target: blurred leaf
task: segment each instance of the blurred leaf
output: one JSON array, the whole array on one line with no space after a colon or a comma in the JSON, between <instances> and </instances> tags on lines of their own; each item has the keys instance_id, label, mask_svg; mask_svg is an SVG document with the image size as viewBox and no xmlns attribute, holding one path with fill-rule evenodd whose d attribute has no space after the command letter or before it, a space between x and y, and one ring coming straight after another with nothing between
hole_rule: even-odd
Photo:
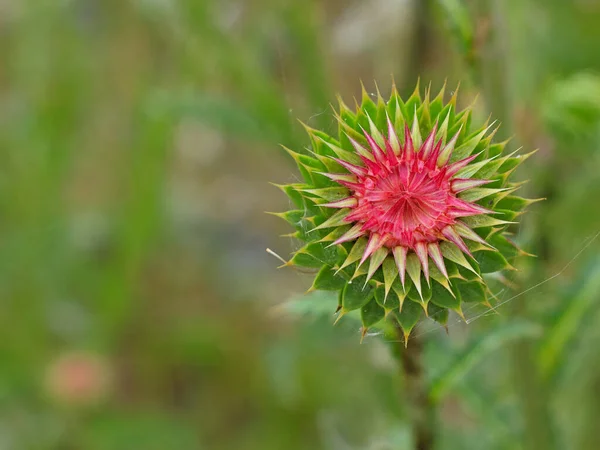
<instances>
[{"instance_id":1,"label":"blurred leaf","mask_svg":"<svg viewBox=\"0 0 600 450\"><path fill-rule=\"evenodd\" d=\"M338 305L337 294L333 292L317 291L309 294L293 297L277 308L285 312L300 316L322 316L327 315L333 317Z\"/></svg>"},{"instance_id":2,"label":"blurred leaf","mask_svg":"<svg viewBox=\"0 0 600 450\"><path fill-rule=\"evenodd\" d=\"M435 400L439 400L472 368L483 358L490 353L498 349L510 341L525 338L531 338L539 336L542 331L540 326L531 322L514 320L512 322L500 325L483 336L476 336L463 350L458 353L448 366L441 370L439 374L433 378L430 384L429 391L431 397Z\"/></svg>"},{"instance_id":3,"label":"blurred leaf","mask_svg":"<svg viewBox=\"0 0 600 450\"><path fill-rule=\"evenodd\" d=\"M150 450L163 450L167 448L190 449L198 447L195 427L189 426L179 419L157 415L145 414L143 415L117 415L99 418L93 421L84 433L84 448L91 450L128 450L135 448Z\"/></svg>"},{"instance_id":4,"label":"blurred leaf","mask_svg":"<svg viewBox=\"0 0 600 450\"><path fill-rule=\"evenodd\" d=\"M288 25L287 30L290 36L294 51L295 70L299 72L302 78L305 91L311 106L314 110L314 118L321 127L327 127L330 122L329 114L322 114L327 111L327 105L332 92L330 88L329 77L326 65L327 61L325 49L323 45L324 38L320 36L326 28L324 29L316 2L308 0L299 2L290 2L286 12Z\"/></svg>"},{"instance_id":5,"label":"blurred leaf","mask_svg":"<svg viewBox=\"0 0 600 450\"><path fill-rule=\"evenodd\" d=\"M550 377L565 358L566 347L580 330L581 323L585 316L600 300L598 293L600 290L600 262L596 262L588 272L581 284L581 287L572 295L565 299L567 306L559 315L556 321L546 334L539 351L539 360L542 372Z\"/></svg>"},{"instance_id":6,"label":"blurred leaf","mask_svg":"<svg viewBox=\"0 0 600 450\"><path fill-rule=\"evenodd\" d=\"M542 98L541 113L549 133L574 140L579 140L583 137L597 136L600 129L600 75L586 72L581 72L565 79L556 81L548 87ZM571 151L577 149L570 148Z\"/></svg>"},{"instance_id":7,"label":"blurred leaf","mask_svg":"<svg viewBox=\"0 0 600 450\"><path fill-rule=\"evenodd\" d=\"M473 22L470 16L469 10L463 0L439 0L437 1L442 11L444 20L448 25L451 31L459 45L460 50L468 61L472 61L473 57L473 41L474 35Z\"/></svg>"},{"instance_id":8,"label":"blurred leaf","mask_svg":"<svg viewBox=\"0 0 600 450\"><path fill-rule=\"evenodd\" d=\"M187 92L165 91L157 95L153 102L152 107L159 111L169 114L176 119L183 120L197 120L199 124L211 127L230 137L241 139L250 139L261 142L267 141L271 142L276 140L276 134L261 127L256 117L239 102L213 93L193 91Z\"/></svg>"}]
</instances>

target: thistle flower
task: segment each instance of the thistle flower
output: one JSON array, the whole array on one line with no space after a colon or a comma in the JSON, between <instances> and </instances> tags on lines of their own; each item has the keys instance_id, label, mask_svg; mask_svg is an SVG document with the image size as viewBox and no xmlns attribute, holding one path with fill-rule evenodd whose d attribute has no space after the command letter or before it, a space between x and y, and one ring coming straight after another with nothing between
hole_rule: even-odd
<instances>
[{"instance_id":1,"label":"thistle flower","mask_svg":"<svg viewBox=\"0 0 600 450\"><path fill-rule=\"evenodd\" d=\"M295 227L294 237L305 243L285 265L319 269L311 289L339 290L339 316L360 308L364 335L370 327L391 316L400 323L406 339L414 327L424 315L446 325L449 309L462 316L462 303L476 302L488 305L489 290L482 275L513 268L508 261L523 252L508 237L507 228L531 201L514 195L520 184L509 182L510 175L529 155L503 154L507 142L493 143L494 124L472 129L470 109L456 111L456 93L444 104L444 89L431 101L428 91L422 100L418 87L405 103L394 88L387 103L380 95L375 103L363 89L362 101L353 113L340 99L338 138L306 126L312 142L311 156L286 149L295 160L303 177L303 182L279 186L291 199L297 209L277 214Z\"/></svg>"}]
</instances>

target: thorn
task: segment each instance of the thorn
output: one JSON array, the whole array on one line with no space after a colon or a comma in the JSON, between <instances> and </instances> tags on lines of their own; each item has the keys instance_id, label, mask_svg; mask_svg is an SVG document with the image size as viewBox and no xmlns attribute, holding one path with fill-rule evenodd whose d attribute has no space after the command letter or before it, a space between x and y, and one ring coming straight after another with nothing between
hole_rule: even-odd
<instances>
[{"instance_id":1,"label":"thorn","mask_svg":"<svg viewBox=\"0 0 600 450\"><path fill-rule=\"evenodd\" d=\"M416 85L412 95L415 95L419 97L420 99L420 80L421 82L420 76L418 76Z\"/></svg>"},{"instance_id":2,"label":"thorn","mask_svg":"<svg viewBox=\"0 0 600 450\"><path fill-rule=\"evenodd\" d=\"M334 161L342 166L352 174L356 176L364 176L368 173L366 168L349 163L348 162L338 158L330 158Z\"/></svg>"},{"instance_id":3,"label":"thorn","mask_svg":"<svg viewBox=\"0 0 600 450\"><path fill-rule=\"evenodd\" d=\"M457 221L454 225L454 229L458 234L460 236L470 240L481 244L496 251L497 249L478 235L477 233L461 222Z\"/></svg>"},{"instance_id":4,"label":"thorn","mask_svg":"<svg viewBox=\"0 0 600 450\"><path fill-rule=\"evenodd\" d=\"M393 125L389 116L386 111L387 124L388 126L388 141L390 146L392 150L395 155L400 155L401 149L398 137L395 131L394 125Z\"/></svg>"},{"instance_id":5,"label":"thorn","mask_svg":"<svg viewBox=\"0 0 600 450\"><path fill-rule=\"evenodd\" d=\"M375 160L379 162L385 160L385 154L383 150L378 142L376 142L376 138L377 137L365 131L361 125L361 129L375 159ZM370 117L369 117L367 113L367 117L371 126L374 131L376 128ZM381 138L382 142L380 143L385 146L385 141L380 134L377 138Z\"/></svg>"},{"instance_id":6,"label":"thorn","mask_svg":"<svg viewBox=\"0 0 600 450\"><path fill-rule=\"evenodd\" d=\"M447 164L453 152L455 145L462 130L462 125L461 125L455 135L451 139L444 147L438 157L437 164L439 168Z\"/></svg>"},{"instance_id":7,"label":"thorn","mask_svg":"<svg viewBox=\"0 0 600 450\"><path fill-rule=\"evenodd\" d=\"M421 157L423 160L428 159L430 155L433 150L435 141L435 137L437 133L438 124L437 119L429 135L425 140L421 147L420 151L421 153Z\"/></svg>"},{"instance_id":8,"label":"thorn","mask_svg":"<svg viewBox=\"0 0 600 450\"><path fill-rule=\"evenodd\" d=\"M468 248L462 239L454 229L451 225L450 225L441 230L443 236L449 241L453 243L464 253L473 258L473 256Z\"/></svg>"},{"instance_id":9,"label":"thorn","mask_svg":"<svg viewBox=\"0 0 600 450\"><path fill-rule=\"evenodd\" d=\"M320 204L318 204L318 206L331 208L352 208L357 206L358 202L357 198L351 196L343 199L332 202Z\"/></svg>"},{"instance_id":10,"label":"thorn","mask_svg":"<svg viewBox=\"0 0 600 450\"><path fill-rule=\"evenodd\" d=\"M340 308L336 313L339 311L338 317L336 319L333 324L335 326L339 321L346 313L347 312L343 310L343 307L338 307Z\"/></svg>"},{"instance_id":11,"label":"thorn","mask_svg":"<svg viewBox=\"0 0 600 450\"><path fill-rule=\"evenodd\" d=\"M408 161L413 159L414 148L414 144L412 139L411 132L408 126L408 122L405 122L404 139L404 149L403 158Z\"/></svg>"},{"instance_id":12,"label":"thorn","mask_svg":"<svg viewBox=\"0 0 600 450\"><path fill-rule=\"evenodd\" d=\"M369 239L368 243L366 247L363 255L357 268L361 266L366 260L370 256L384 244L387 239L387 236L381 236L377 233L372 233Z\"/></svg>"},{"instance_id":13,"label":"thorn","mask_svg":"<svg viewBox=\"0 0 600 450\"><path fill-rule=\"evenodd\" d=\"M397 89L394 76L392 73L390 77L391 79L391 96L389 97L395 96L397 93Z\"/></svg>"},{"instance_id":14,"label":"thorn","mask_svg":"<svg viewBox=\"0 0 600 450\"><path fill-rule=\"evenodd\" d=\"M279 255L270 249L268 248L267 247L266 252L269 254L273 256L279 260L280 261L284 263L284 266L287 266L289 263L289 261L287 261L284 259ZM279 266L282 267L284 267L283 266Z\"/></svg>"},{"instance_id":15,"label":"thorn","mask_svg":"<svg viewBox=\"0 0 600 450\"><path fill-rule=\"evenodd\" d=\"M364 97L366 97L370 98L362 80L363 79L360 79L361 91L361 95Z\"/></svg>"},{"instance_id":16,"label":"thorn","mask_svg":"<svg viewBox=\"0 0 600 450\"><path fill-rule=\"evenodd\" d=\"M365 336L367 335L369 329L363 326L362 328L361 326L361 337L360 342L362 345Z\"/></svg>"},{"instance_id":17,"label":"thorn","mask_svg":"<svg viewBox=\"0 0 600 450\"><path fill-rule=\"evenodd\" d=\"M397 246L392 251L397 268L399 273L402 286L405 291L405 283L406 263L408 248L401 246Z\"/></svg>"},{"instance_id":18,"label":"thorn","mask_svg":"<svg viewBox=\"0 0 600 450\"><path fill-rule=\"evenodd\" d=\"M380 101L384 102L383 97L381 94L379 87L376 80L374 80L375 89L377 94L377 98L378 102Z\"/></svg>"},{"instance_id":19,"label":"thorn","mask_svg":"<svg viewBox=\"0 0 600 450\"><path fill-rule=\"evenodd\" d=\"M327 246L327 248L355 239L363 235L362 226L360 223L355 225L349 230L345 233L339 238L331 244Z\"/></svg>"},{"instance_id":20,"label":"thorn","mask_svg":"<svg viewBox=\"0 0 600 450\"><path fill-rule=\"evenodd\" d=\"M447 172L446 172L448 177L452 177L471 162L481 155L482 151L481 153L474 154L470 156L451 164L447 166Z\"/></svg>"},{"instance_id":21,"label":"thorn","mask_svg":"<svg viewBox=\"0 0 600 450\"><path fill-rule=\"evenodd\" d=\"M467 179L460 178L456 178L451 180L451 187L454 192L458 193L484 185L489 183L494 180L485 180L473 179L465 178Z\"/></svg>"},{"instance_id":22,"label":"thorn","mask_svg":"<svg viewBox=\"0 0 600 450\"><path fill-rule=\"evenodd\" d=\"M434 243L430 243L428 246L428 251L429 255L446 280L450 280L445 266L444 259L442 254L438 242Z\"/></svg>"},{"instance_id":23,"label":"thorn","mask_svg":"<svg viewBox=\"0 0 600 450\"><path fill-rule=\"evenodd\" d=\"M469 323L465 317L461 307L460 304L454 311L460 316L463 321L467 324Z\"/></svg>"},{"instance_id":24,"label":"thorn","mask_svg":"<svg viewBox=\"0 0 600 450\"><path fill-rule=\"evenodd\" d=\"M416 253L422 268L423 273L426 279L428 286L430 286L429 272L428 259L428 253L426 244L423 242L418 242L415 246L415 253Z\"/></svg>"},{"instance_id":25,"label":"thorn","mask_svg":"<svg viewBox=\"0 0 600 450\"><path fill-rule=\"evenodd\" d=\"M304 295L307 295L317 290L313 287L315 286L311 286L310 288L305 291Z\"/></svg>"}]
</instances>

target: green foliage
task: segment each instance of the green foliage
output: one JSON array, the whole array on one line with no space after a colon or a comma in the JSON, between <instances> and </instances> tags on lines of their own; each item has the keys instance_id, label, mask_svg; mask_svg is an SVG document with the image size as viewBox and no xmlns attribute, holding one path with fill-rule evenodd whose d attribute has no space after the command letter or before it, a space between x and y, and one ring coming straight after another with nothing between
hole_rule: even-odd
<instances>
[{"instance_id":1,"label":"green foliage","mask_svg":"<svg viewBox=\"0 0 600 450\"><path fill-rule=\"evenodd\" d=\"M457 353L449 364L440 370L440 374L436 376L431 380L429 388L429 394L435 401L439 401L455 383L477 364L479 360L497 350L511 340L526 338L539 337L542 331L539 326L528 322L513 321L512 323L506 323L486 332L483 338L477 338L466 345L461 351Z\"/></svg>"},{"instance_id":2,"label":"green foliage","mask_svg":"<svg viewBox=\"0 0 600 450\"><path fill-rule=\"evenodd\" d=\"M580 327L587 315L592 314L592 309L598 300L598 293L600 289L600 264L596 263L588 270L582 282L574 292L567 295L564 307L548 330L547 335L540 345L539 362L543 373L547 376L551 376L559 367L560 362L566 359L567 345L573 342L574 338L581 332Z\"/></svg>"},{"instance_id":3,"label":"green foliage","mask_svg":"<svg viewBox=\"0 0 600 450\"><path fill-rule=\"evenodd\" d=\"M437 3L441 11L440 15L443 17L443 21L448 27L457 42L459 47L467 61L471 62L474 57L474 43L475 35L474 24L469 11L463 0L438 0Z\"/></svg>"},{"instance_id":4,"label":"green foliage","mask_svg":"<svg viewBox=\"0 0 600 450\"><path fill-rule=\"evenodd\" d=\"M542 117L550 133L557 135L560 139L579 143L597 138L600 131L600 76L593 73L584 72L573 75L567 79L554 81L549 86L544 95L541 110ZM577 151L577 147L572 150Z\"/></svg>"}]
</instances>

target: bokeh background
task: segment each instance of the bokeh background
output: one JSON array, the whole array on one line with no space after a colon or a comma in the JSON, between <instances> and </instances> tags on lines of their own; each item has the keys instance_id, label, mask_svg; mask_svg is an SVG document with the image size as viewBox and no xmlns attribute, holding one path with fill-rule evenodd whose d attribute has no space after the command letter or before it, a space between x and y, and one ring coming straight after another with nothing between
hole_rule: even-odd
<instances>
[{"instance_id":1,"label":"bokeh background","mask_svg":"<svg viewBox=\"0 0 600 450\"><path fill-rule=\"evenodd\" d=\"M264 251L268 247L286 259L297 244L278 235L290 232L285 223L263 212L288 209L286 197L268 182L289 183L299 175L279 144L304 152L309 142L298 120L329 131L336 129L330 106L338 92L349 105L360 95L360 79L369 93L389 94L392 76L401 92L409 95L420 75L422 88L439 89L447 79L449 93L459 83L464 106L474 100L479 121L491 114L502 121L502 137L513 136L512 148L539 149L517 172L529 197L544 197L513 230L517 241L538 258L521 258L498 290L497 315L467 311L468 325L452 316L447 332L429 322L416 331L425 346L425 374L440 400L436 424L436 449L596 449L600 447L600 256L600 137L600 1L596 0L57 0L0 0L0 450L178 450L411 449L411 413L404 400L403 381L389 348L398 344L373 334L360 343L359 325L349 318L332 327L335 300L326 292L303 296L311 277L290 269L278 269L279 261Z\"/></svg>"}]
</instances>

